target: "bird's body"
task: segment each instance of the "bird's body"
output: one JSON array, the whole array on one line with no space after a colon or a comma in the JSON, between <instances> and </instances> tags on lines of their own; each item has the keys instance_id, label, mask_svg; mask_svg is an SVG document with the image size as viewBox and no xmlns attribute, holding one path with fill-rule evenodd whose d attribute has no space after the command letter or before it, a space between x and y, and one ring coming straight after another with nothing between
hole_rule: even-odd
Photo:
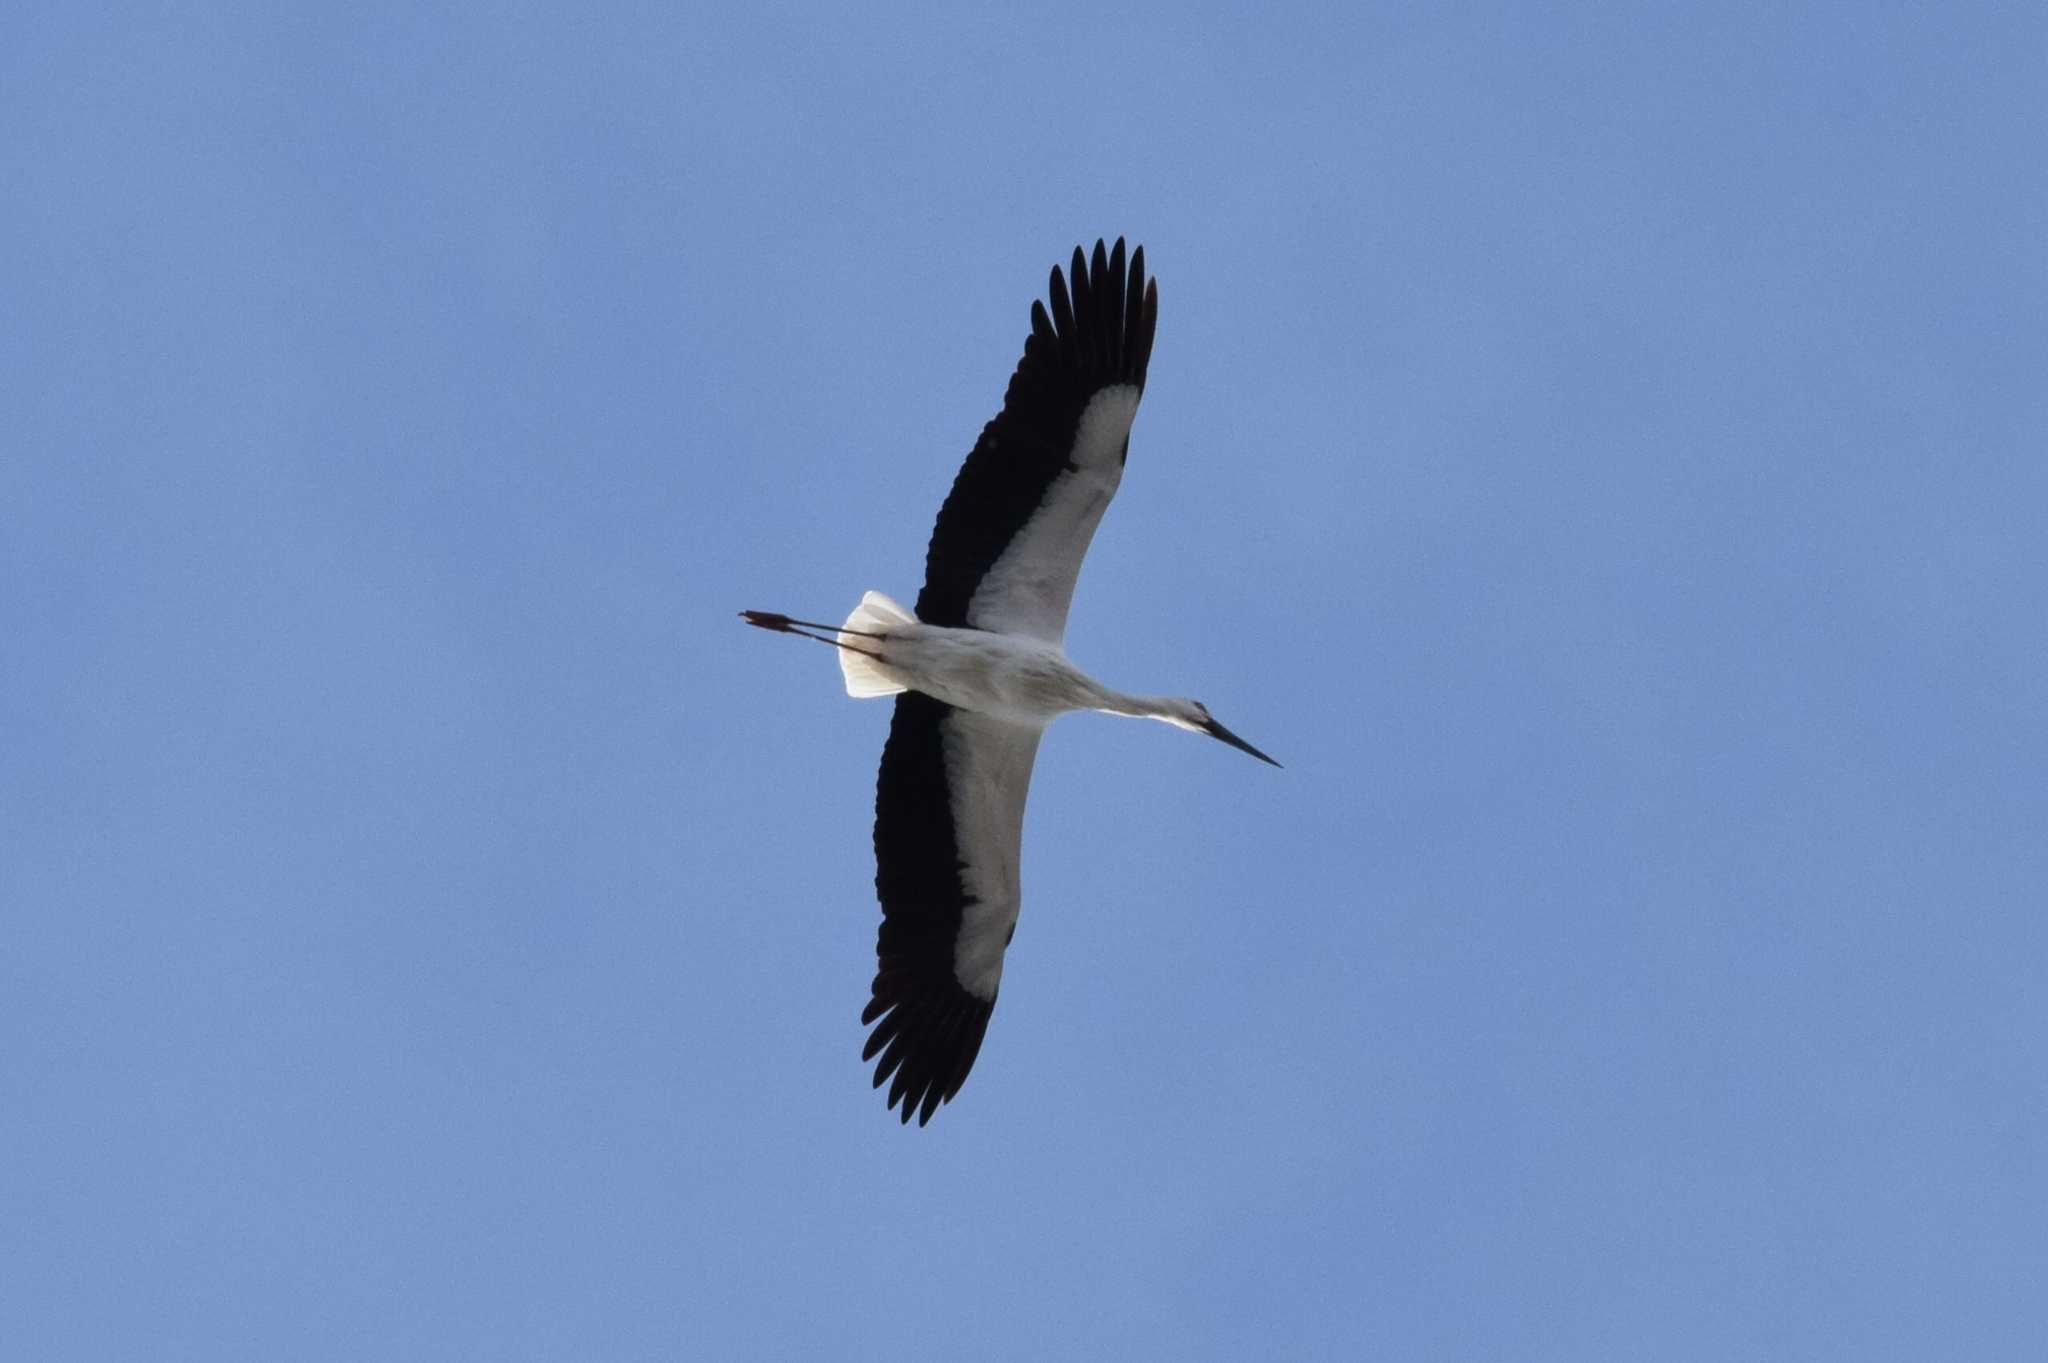
<instances>
[{"instance_id":1,"label":"bird's body","mask_svg":"<svg viewBox=\"0 0 2048 1363\"><path fill-rule=\"evenodd\" d=\"M898 697L878 783L874 837L882 911L876 975L863 1021L873 1027L863 1056L877 1059L876 1086L893 1079L888 1102L923 1123L959 1090L980 1049L1021 905L1019 852L1024 804L1040 736L1053 717L1079 708L1154 719L1210 735L1269 763L1273 761L1216 722L1198 701L1115 692L1072 665L1064 650L1065 621L1082 558L1121 478L1156 328L1157 288L1145 280L1142 247L1126 261L1121 239L1110 253L1099 240L1091 260L1075 250L1071 290L1055 266L1047 307L1033 304L1031 333L999 414L984 430L941 511L928 551L926 581L914 612L872 591L838 628L761 611L742 612L750 623L835 644L849 695Z\"/></svg>"},{"instance_id":2,"label":"bird's body","mask_svg":"<svg viewBox=\"0 0 2048 1363\"><path fill-rule=\"evenodd\" d=\"M1184 703L1171 698L1127 695L1102 685L1071 662L1060 644L1038 638L979 629L928 625L911 618L882 629L868 629L855 634L840 630L841 658L850 688L887 684L891 691L914 690L953 706L1016 725L1041 728L1063 713L1082 710L1167 719L1189 718ZM872 592L869 601L889 601Z\"/></svg>"}]
</instances>

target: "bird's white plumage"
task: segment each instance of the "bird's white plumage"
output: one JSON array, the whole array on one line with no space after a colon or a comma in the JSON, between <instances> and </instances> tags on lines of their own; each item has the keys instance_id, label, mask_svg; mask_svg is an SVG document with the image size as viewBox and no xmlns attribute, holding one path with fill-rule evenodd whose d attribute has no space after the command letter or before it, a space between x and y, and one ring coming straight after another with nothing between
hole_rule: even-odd
<instances>
[{"instance_id":1,"label":"bird's white plumage","mask_svg":"<svg viewBox=\"0 0 2048 1363\"><path fill-rule=\"evenodd\" d=\"M872 662L881 674L904 689L915 690L962 710L1019 725L1041 727L1057 715L1080 709L1112 708L1121 702L1141 703L1141 698L1125 697L1102 686L1076 667L1057 643L974 628L954 629L913 621L889 627L883 638L862 641L864 647L878 651Z\"/></svg>"},{"instance_id":2,"label":"bird's white plumage","mask_svg":"<svg viewBox=\"0 0 2048 1363\"><path fill-rule=\"evenodd\" d=\"M1119 384L1097 392L1083 411L1067 468L1051 485L1040 504L992 566L969 602L968 619L979 628L1058 643L1063 640L1066 620L1083 559L1105 511L1120 484L1126 446L1142 392L1136 384Z\"/></svg>"},{"instance_id":3,"label":"bird's white plumage","mask_svg":"<svg viewBox=\"0 0 2048 1363\"><path fill-rule=\"evenodd\" d=\"M1004 956L1021 906L1020 855L1022 821L1031 773L1044 725L1018 724L961 709L947 718L943 739L949 794L961 861L961 877L970 897L955 945L955 974L962 987L978 998L993 1001L1001 977Z\"/></svg>"},{"instance_id":4,"label":"bird's white plumage","mask_svg":"<svg viewBox=\"0 0 2048 1363\"><path fill-rule=\"evenodd\" d=\"M856 698L871 698L899 693L906 689L904 681L881 665L875 653L862 642L872 635L915 621L914 614L885 594L869 590L841 627L839 659L848 696Z\"/></svg>"}]
</instances>

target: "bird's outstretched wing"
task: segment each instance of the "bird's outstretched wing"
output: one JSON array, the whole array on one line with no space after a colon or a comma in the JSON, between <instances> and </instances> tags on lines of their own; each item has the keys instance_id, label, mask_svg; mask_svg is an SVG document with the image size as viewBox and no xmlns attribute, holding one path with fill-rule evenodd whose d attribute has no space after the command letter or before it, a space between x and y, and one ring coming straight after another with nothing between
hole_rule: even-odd
<instances>
[{"instance_id":1,"label":"bird's outstretched wing","mask_svg":"<svg viewBox=\"0 0 2048 1363\"><path fill-rule=\"evenodd\" d=\"M890 1080L889 1104L922 1124L960 1089L979 1052L998 992L1004 952L1014 930L1020 901L1019 850L1024 804L1041 730L958 709L915 691L898 697L879 774L875 831L877 887L884 915L878 934L878 971L862 1021L873 1026L862 1057L876 1059L875 1087Z\"/></svg>"},{"instance_id":2,"label":"bird's outstretched wing","mask_svg":"<svg viewBox=\"0 0 2048 1363\"><path fill-rule=\"evenodd\" d=\"M1157 286L1145 278L1142 246L1126 260L1121 238L1110 252L1099 239L1089 260L1077 246L1071 264L1071 289L1056 265L1050 275L1049 304L1032 304L1032 329L998 415L984 428L941 509L928 549L926 581L915 607L919 620L940 626L969 626L1061 642L1078 571L1096 528L1120 481L1130 429L1145 381L1157 320Z\"/></svg>"}]
</instances>

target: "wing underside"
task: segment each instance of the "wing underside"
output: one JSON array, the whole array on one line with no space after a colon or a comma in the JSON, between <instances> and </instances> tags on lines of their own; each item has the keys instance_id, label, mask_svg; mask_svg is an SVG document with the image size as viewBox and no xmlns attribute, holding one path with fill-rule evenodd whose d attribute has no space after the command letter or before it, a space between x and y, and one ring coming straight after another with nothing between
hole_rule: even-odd
<instances>
[{"instance_id":1,"label":"wing underside","mask_svg":"<svg viewBox=\"0 0 2048 1363\"><path fill-rule=\"evenodd\" d=\"M921 1125L957 1093L978 1056L998 990L1004 953L1014 929L1020 900L1018 857L1023 807L1040 732L945 705L918 692L899 695L878 781L875 833L877 888L884 914L877 940L878 967L862 1022L872 1026L862 1057L876 1061L875 1086L890 1082L889 1103L907 1123L915 1113Z\"/></svg>"},{"instance_id":2,"label":"wing underside","mask_svg":"<svg viewBox=\"0 0 2048 1363\"><path fill-rule=\"evenodd\" d=\"M996 629L1059 642L1082 559L1121 478L1130 430L1145 381L1157 320L1157 285L1145 278L1142 247L1126 258L1121 238L1110 251L1098 240L1091 259L1076 248L1069 281L1056 266L1051 273L1048 302L1032 304L1032 328L998 414L983 430L941 510L928 548L926 581L915 610L926 623Z\"/></svg>"}]
</instances>

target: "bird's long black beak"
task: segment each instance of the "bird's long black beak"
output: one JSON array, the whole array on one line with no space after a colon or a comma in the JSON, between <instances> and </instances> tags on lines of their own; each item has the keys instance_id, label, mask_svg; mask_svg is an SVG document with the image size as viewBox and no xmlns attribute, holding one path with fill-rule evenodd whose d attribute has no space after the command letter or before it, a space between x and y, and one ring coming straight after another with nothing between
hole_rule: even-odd
<instances>
[{"instance_id":1,"label":"bird's long black beak","mask_svg":"<svg viewBox=\"0 0 2048 1363\"><path fill-rule=\"evenodd\" d=\"M1238 736L1211 717L1202 728L1202 732L1246 753L1278 768L1282 765Z\"/></svg>"}]
</instances>

